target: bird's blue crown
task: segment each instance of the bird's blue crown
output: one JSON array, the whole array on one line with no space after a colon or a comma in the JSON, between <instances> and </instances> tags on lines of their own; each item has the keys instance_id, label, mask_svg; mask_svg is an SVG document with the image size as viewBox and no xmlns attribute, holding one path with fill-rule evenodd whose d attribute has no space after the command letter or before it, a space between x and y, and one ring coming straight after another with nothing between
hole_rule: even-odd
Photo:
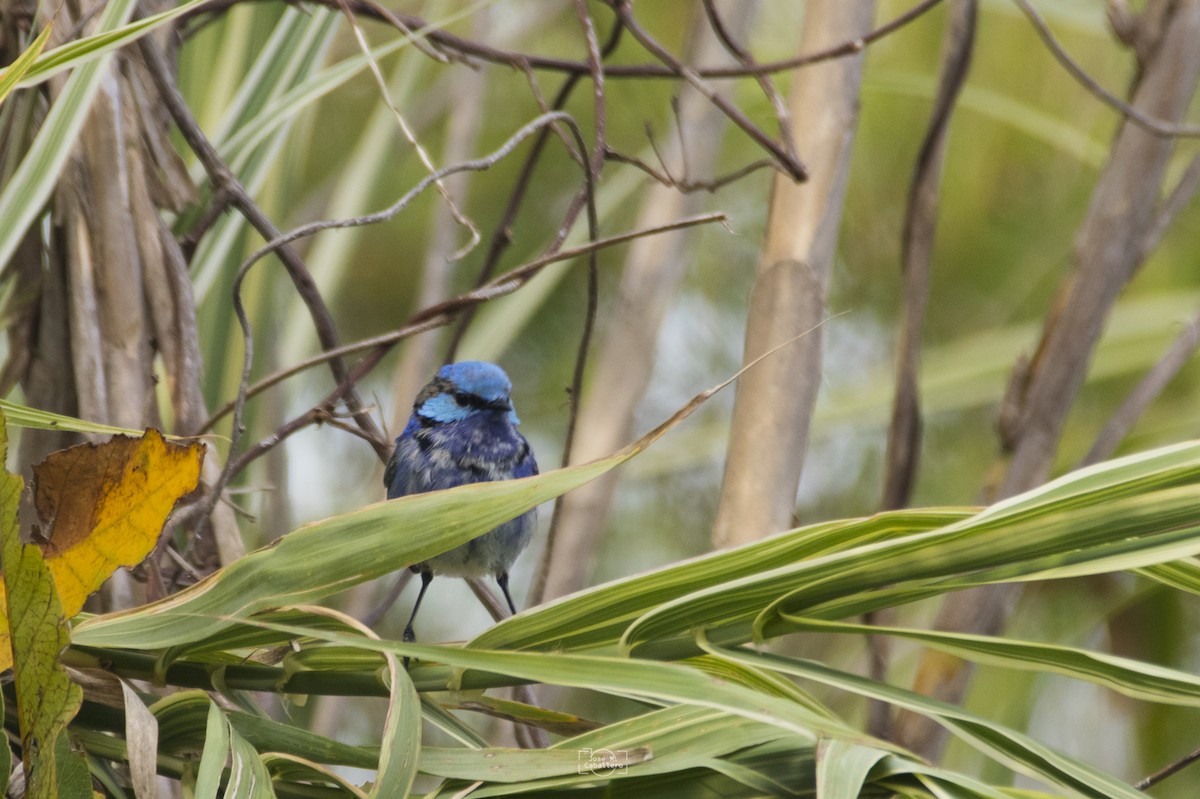
<instances>
[{"instance_id":1,"label":"bird's blue crown","mask_svg":"<svg viewBox=\"0 0 1200 799\"><path fill-rule=\"evenodd\" d=\"M436 377L419 394L414 405L415 412L426 419L444 423L462 420L474 413L484 411L506 411L510 422L515 425L520 423L510 402L511 381L501 368L491 363L476 361L466 361L444 365L438 372Z\"/></svg>"}]
</instances>

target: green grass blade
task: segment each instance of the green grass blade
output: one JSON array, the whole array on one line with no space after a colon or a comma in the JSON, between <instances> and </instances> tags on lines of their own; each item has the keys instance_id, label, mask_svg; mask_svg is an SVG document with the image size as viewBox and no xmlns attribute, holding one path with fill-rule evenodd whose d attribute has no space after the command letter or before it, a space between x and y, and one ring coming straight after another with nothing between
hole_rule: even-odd
<instances>
[{"instance_id":1,"label":"green grass blade","mask_svg":"<svg viewBox=\"0 0 1200 799\"><path fill-rule=\"evenodd\" d=\"M452 549L545 502L610 470L628 456L617 457L521 480L476 484L379 503L295 530L271 546L251 553L178 594L140 608L91 618L74 628L73 642L85 645L155 649L182 645L212 636L239 620L270 608L309 603Z\"/></svg>"},{"instance_id":2,"label":"green grass blade","mask_svg":"<svg viewBox=\"0 0 1200 799\"><path fill-rule=\"evenodd\" d=\"M0 399L0 409L3 413L8 424L14 426L35 429L76 432L85 434L142 436L145 431L118 427L88 421L65 415L28 407L6 400Z\"/></svg>"},{"instance_id":3,"label":"green grass blade","mask_svg":"<svg viewBox=\"0 0 1200 799\"><path fill-rule=\"evenodd\" d=\"M51 107L33 143L10 180L0 192L0 264L8 264L17 246L34 219L41 211L56 183L62 168L72 149L113 54L107 53L76 69ZM114 0L106 5L97 23L99 31L113 31L125 23L136 5L135 0Z\"/></svg>"},{"instance_id":4,"label":"green grass blade","mask_svg":"<svg viewBox=\"0 0 1200 799\"><path fill-rule=\"evenodd\" d=\"M817 795L824 799L857 799L871 769L881 760L890 755L887 751L844 740L822 740L817 749Z\"/></svg>"},{"instance_id":5,"label":"green grass blade","mask_svg":"<svg viewBox=\"0 0 1200 799\"><path fill-rule=\"evenodd\" d=\"M880 514L872 518L820 523L761 540L745 546L700 556L640 575L622 579L546 604L503 621L471 641L473 647L502 649L577 648L615 644L631 621L661 605L701 590L827 553L932 529L971 517L971 513L953 508Z\"/></svg>"},{"instance_id":6,"label":"green grass blade","mask_svg":"<svg viewBox=\"0 0 1200 799\"><path fill-rule=\"evenodd\" d=\"M132 43L173 19L202 4L206 0L191 0L175 8L110 29L102 25L97 33L59 46L39 56L20 82L20 88L26 88L39 84L68 69L81 67Z\"/></svg>"},{"instance_id":7,"label":"green grass blade","mask_svg":"<svg viewBox=\"0 0 1200 799\"><path fill-rule=\"evenodd\" d=\"M1077 759L1059 752L1017 731L974 715L960 707L928 698L919 694L831 668L813 661L705 645L710 653L767 668L894 705L928 717L986 755L1027 775L1094 799L1144 799L1144 795L1129 785Z\"/></svg>"},{"instance_id":8,"label":"green grass blade","mask_svg":"<svg viewBox=\"0 0 1200 799\"><path fill-rule=\"evenodd\" d=\"M409 796L418 768L418 756L421 746L422 724L421 701L406 670L400 666L399 659L391 654L387 659L390 676L390 697L379 761L377 776L369 794L372 799Z\"/></svg>"},{"instance_id":9,"label":"green grass blade","mask_svg":"<svg viewBox=\"0 0 1200 799\"><path fill-rule=\"evenodd\" d=\"M21 80L31 69L48 41L52 28L47 26L21 54L18 58L0 73L0 104L18 85Z\"/></svg>"},{"instance_id":10,"label":"green grass blade","mask_svg":"<svg viewBox=\"0 0 1200 799\"><path fill-rule=\"evenodd\" d=\"M1200 705L1200 677L1184 672L1126 658L1060 645L969 634L833 622L789 616L788 621L799 631L888 636L904 638L965 659L1009 668L1054 673L1100 685L1135 699L1195 707Z\"/></svg>"},{"instance_id":11,"label":"green grass blade","mask_svg":"<svg viewBox=\"0 0 1200 799\"><path fill-rule=\"evenodd\" d=\"M230 750L230 727L222 712L215 704L210 702L203 748L194 789L194 799L216 799L221 786L221 778Z\"/></svg>"}]
</instances>

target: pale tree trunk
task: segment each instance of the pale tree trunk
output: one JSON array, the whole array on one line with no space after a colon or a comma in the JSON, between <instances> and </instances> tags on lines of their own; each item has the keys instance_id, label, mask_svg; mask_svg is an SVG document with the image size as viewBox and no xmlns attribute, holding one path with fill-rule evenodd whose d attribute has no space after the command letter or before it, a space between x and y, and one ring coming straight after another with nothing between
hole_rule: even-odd
<instances>
[{"instance_id":1,"label":"pale tree trunk","mask_svg":"<svg viewBox=\"0 0 1200 799\"><path fill-rule=\"evenodd\" d=\"M1114 302L1148 256L1145 244L1155 227L1166 170L1175 146L1172 139L1149 132L1127 120L1120 127L1076 238L1073 255L1074 269L1061 283L1034 356L1015 370L1001 413L1001 442L1009 458L994 499L1010 497L1044 483L1050 476L1066 420L1083 384L1091 358ZM1132 94L1132 105L1148 116L1168 121L1181 121L1196 90L1200 64L1200 0L1152 0L1147 5L1137 39L1141 71ZM999 585L963 592L944 604L937 621L938 629L990 634L1000 632L1019 589L1017 585ZM961 702L970 674L969 666L959 663L949 664L943 656L931 655L922 664L915 683L918 690L949 702ZM897 724L898 742L933 760L944 747L945 732L923 718L903 713Z\"/></svg>"},{"instance_id":2,"label":"pale tree trunk","mask_svg":"<svg viewBox=\"0 0 1200 799\"><path fill-rule=\"evenodd\" d=\"M788 105L793 120L795 149L811 168L810 181L798 185L780 174L775 178L759 274L751 296L743 362L748 362L799 336L743 375L738 381L725 472L712 542L718 547L740 544L792 526L795 500L822 372L822 325L827 315L826 299L848 178L853 138L857 120L863 56L857 55L807 67L794 74ZM809 53L830 44L858 38L870 29L875 7L873 0L818 0L808 3L798 50Z\"/></svg>"},{"instance_id":3,"label":"pale tree trunk","mask_svg":"<svg viewBox=\"0 0 1200 799\"><path fill-rule=\"evenodd\" d=\"M190 278L181 249L159 216L159 209L180 210L194 191L169 139L155 91L136 49L127 48L114 57L54 196L48 236L36 221L8 268L16 281L10 313L11 358L5 369L3 392L19 381L30 406L129 428L162 427L156 396L155 358L159 355L172 406L173 432L186 434L197 429L207 416L200 393L200 359ZM214 514L215 540L197 543L196 551L208 567L241 554L242 547L230 509L222 504ZM74 442L67 435L25 432L19 457L26 468L52 451ZM145 601L145 593L122 571L106 586L105 607L118 608ZM72 32L80 21L94 18L92 6L59 5L54 21L55 36ZM9 100L34 104L36 119L44 113L44 98L29 92ZM206 482L215 479L220 466L210 451L204 474ZM61 78L50 85L51 100L62 83Z\"/></svg>"},{"instance_id":4,"label":"pale tree trunk","mask_svg":"<svg viewBox=\"0 0 1200 799\"><path fill-rule=\"evenodd\" d=\"M610 454L630 441L635 413L650 382L654 366L655 344L667 308L688 268L685 231L638 238L629 247L617 297L599 345L588 390L582 402L572 456L574 463L583 463ZM546 577L541 599L553 599L587 587L601 536L606 525L619 475L613 472L562 497L558 531L548 562L541 565ZM677 123L657 138L659 150L675 178L702 179L711 173L717 161L727 117L698 92L686 87L680 91ZM657 183L647 190L634 228L640 229L667 224L698 209L699 197ZM701 13L694 13L684 60L690 63L718 63L723 51ZM735 38L748 32L757 4L742 3L728 17ZM690 174L682 174L685 163Z\"/></svg>"}]
</instances>

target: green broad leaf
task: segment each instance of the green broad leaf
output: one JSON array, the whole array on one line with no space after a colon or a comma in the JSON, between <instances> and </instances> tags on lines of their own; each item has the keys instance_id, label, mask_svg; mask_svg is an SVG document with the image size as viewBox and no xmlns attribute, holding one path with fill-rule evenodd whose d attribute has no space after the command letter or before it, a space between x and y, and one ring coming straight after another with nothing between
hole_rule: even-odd
<instances>
[{"instance_id":1,"label":"green broad leaf","mask_svg":"<svg viewBox=\"0 0 1200 799\"><path fill-rule=\"evenodd\" d=\"M1112 655L1060 645L968 634L834 622L791 616L786 618L796 630L827 633L884 635L917 641L937 650L971 661L1018 669L1054 673L1100 685L1135 699L1193 707L1200 706L1200 677L1185 672Z\"/></svg>"},{"instance_id":2,"label":"green broad leaf","mask_svg":"<svg viewBox=\"0 0 1200 799\"><path fill-rule=\"evenodd\" d=\"M47 114L35 139L11 178L0 192L0 264L8 264L17 246L36 216L40 213L56 184L62 168L75 143L112 56L110 51L77 68L69 78ZM113 0L105 5L97 23L98 33L112 32L124 25L136 6L135 0Z\"/></svg>"},{"instance_id":3,"label":"green broad leaf","mask_svg":"<svg viewBox=\"0 0 1200 799\"><path fill-rule=\"evenodd\" d=\"M82 703L82 689L71 681L58 655L70 643L69 628L49 570L38 545L21 543L16 512L24 481L18 476L0 470L0 549L3 553L5 601L3 610L9 621L12 648L13 676L24 766L27 777L27 795L33 799L54 799L81 795L59 782L58 743ZM0 464L7 458L7 433L0 413Z\"/></svg>"},{"instance_id":4,"label":"green broad leaf","mask_svg":"<svg viewBox=\"0 0 1200 799\"><path fill-rule=\"evenodd\" d=\"M209 705L202 753L193 792L194 799L216 799L221 788L223 774L231 749L230 735L231 729L224 715L217 705L206 698Z\"/></svg>"},{"instance_id":5,"label":"green broad leaf","mask_svg":"<svg viewBox=\"0 0 1200 799\"><path fill-rule=\"evenodd\" d=\"M296 726L262 716L236 711L222 712L230 727L251 744L256 750L290 755L302 761L374 770L378 763L378 752L338 742ZM151 708L159 729L160 752L186 753L207 747L206 727L211 717L213 704L206 692L194 690L177 692L156 702Z\"/></svg>"},{"instance_id":6,"label":"green broad leaf","mask_svg":"<svg viewBox=\"0 0 1200 799\"><path fill-rule=\"evenodd\" d=\"M0 104L18 85L21 80L30 70L45 46L52 31L51 27L47 26L21 54L16 60L5 68L0 74Z\"/></svg>"},{"instance_id":7,"label":"green broad leaf","mask_svg":"<svg viewBox=\"0 0 1200 799\"><path fill-rule=\"evenodd\" d=\"M522 702L498 698L479 693L468 697L459 697L457 702L449 707L453 709L473 711L495 718L505 719L514 723L535 727L556 735L573 736L599 728L602 724L578 716ZM428 706L427 697L422 697L422 701Z\"/></svg>"},{"instance_id":8,"label":"green broad leaf","mask_svg":"<svg viewBox=\"0 0 1200 799\"><path fill-rule=\"evenodd\" d=\"M778 728L712 709L682 705L665 708L610 724L597 730L556 743L547 750L490 750L475 759L464 751L428 747L422 751L422 772L449 777L476 778L490 782L472 795L485 796L509 795L601 784L628 786L634 795L656 777L670 778L690 769L710 769L724 756L734 756L785 738L790 759L796 760L797 739ZM497 757L511 758L494 772L487 772L488 764ZM608 759L629 765L616 770L603 766Z\"/></svg>"},{"instance_id":9,"label":"green broad leaf","mask_svg":"<svg viewBox=\"0 0 1200 799\"><path fill-rule=\"evenodd\" d=\"M960 707L929 698L917 693L828 667L814 661L740 649L727 649L701 641L704 648L712 654L766 668L893 705L928 717L983 754L1028 776L1094 799L1144 799L1144 794L1107 773L1043 744L1024 734L975 715Z\"/></svg>"},{"instance_id":10,"label":"green broad leaf","mask_svg":"<svg viewBox=\"0 0 1200 799\"><path fill-rule=\"evenodd\" d=\"M262 760L271 776L274 783L298 783L298 787L305 787L313 785L322 785L335 787L356 799L365 799L368 795L352 783L320 764L291 755L270 752L262 755Z\"/></svg>"},{"instance_id":11,"label":"green broad leaf","mask_svg":"<svg viewBox=\"0 0 1200 799\"><path fill-rule=\"evenodd\" d=\"M697 669L679 664L633 659L617 656L590 656L562 653L484 651L476 649L377 640L321 630L313 636L334 643L444 664L458 670L477 670L534 682L580 688L656 702L687 704L711 708L777 727L815 744L818 737L838 737L861 738L861 734L840 721L812 712L805 708L711 676ZM299 635L307 635L309 630L264 624ZM456 691L457 683L447 687Z\"/></svg>"},{"instance_id":12,"label":"green broad leaf","mask_svg":"<svg viewBox=\"0 0 1200 799\"><path fill-rule=\"evenodd\" d=\"M614 469L647 448L727 383L699 394L664 423L618 453L603 459L523 479L466 485L444 491L408 496L371 505L356 511L302 527L273 544L245 556L177 594L139 608L85 619L74 628L73 640L80 645L119 648L164 649L204 640L263 611L311 602L446 552L537 506ZM328 640L329 632L306 630L303 634ZM260 623L265 629L296 629Z\"/></svg>"},{"instance_id":13,"label":"green broad leaf","mask_svg":"<svg viewBox=\"0 0 1200 799\"><path fill-rule=\"evenodd\" d=\"M817 795L824 799L857 799L872 768L881 760L889 756L890 752L850 741L833 739L820 741L817 748Z\"/></svg>"},{"instance_id":14,"label":"green broad leaf","mask_svg":"<svg viewBox=\"0 0 1200 799\"><path fill-rule=\"evenodd\" d=\"M421 702L406 669L401 667L398 657L388 653L388 667L390 674L389 702L379 760L377 778L369 794L372 799L409 796L418 770L418 754L421 748L422 725Z\"/></svg>"},{"instance_id":15,"label":"green broad leaf","mask_svg":"<svg viewBox=\"0 0 1200 799\"><path fill-rule=\"evenodd\" d=\"M1130 569L1173 560L1200 552L1200 444L1192 443L1155 450L1088 468L939 528L875 541L722 582L657 605L628 626L621 641L629 651L688 636L693 628L706 626L714 637L746 637L745 626L752 622L754 636L770 637L788 629L780 614L837 618L985 583L1026 579L1052 579Z\"/></svg>"},{"instance_id":16,"label":"green broad leaf","mask_svg":"<svg viewBox=\"0 0 1200 799\"><path fill-rule=\"evenodd\" d=\"M229 729L229 741L231 760L228 784L223 795L224 799L276 799L270 772L255 748L234 730Z\"/></svg>"},{"instance_id":17,"label":"green broad leaf","mask_svg":"<svg viewBox=\"0 0 1200 799\"><path fill-rule=\"evenodd\" d=\"M240 712L227 712L226 716L232 728L258 750L288 755L304 761L374 770L378 764L378 758L375 753L363 748L342 743L292 725L279 722L263 717Z\"/></svg>"},{"instance_id":18,"label":"green broad leaf","mask_svg":"<svg viewBox=\"0 0 1200 799\"><path fill-rule=\"evenodd\" d=\"M56 770L56 783L54 799L94 799L95 795L92 786L92 780L87 761L82 752L76 750L72 743L71 735L65 729L58 734L54 748L54 763ZM30 787L26 797L36 796Z\"/></svg>"},{"instance_id":19,"label":"green broad leaf","mask_svg":"<svg viewBox=\"0 0 1200 799\"><path fill-rule=\"evenodd\" d=\"M1167 563L1157 564L1137 569L1137 573L1150 579L1178 590L1194 594L1200 594L1200 565L1195 558L1186 558Z\"/></svg>"},{"instance_id":20,"label":"green broad leaf","mask_svg":"<svg viewBox=\"0 0 1200 799\"><path fill-rule=\"evenodd\" d=\"M869 518L820 523L763 539L744 546L707 554L636 576L625 578L533 608L503 621L471 640L472 647L503 649L572 649L615 644L632 621L666 603L708 588L715 589L741 577L749 578L767 570L793 565L822 554L853 548L866 543L886 541L933 529L971 517L971 512L955 509L889 512Z\"/></svg>"}]
</instances>

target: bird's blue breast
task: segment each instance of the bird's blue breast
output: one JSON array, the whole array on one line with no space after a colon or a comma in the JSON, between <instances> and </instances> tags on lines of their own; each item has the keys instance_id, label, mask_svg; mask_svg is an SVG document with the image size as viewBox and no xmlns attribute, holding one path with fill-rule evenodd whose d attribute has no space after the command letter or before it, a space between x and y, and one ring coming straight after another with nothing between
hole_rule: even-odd
<instances>
[{"instance_id":1,"label":"bird's blue breast","mask_svg":"<svg viewBox=\"0 0 1200 799\"><path fill-rule=\"evenodd\" d=\"M536 461L525 439L502 411L472 413L454 421L438 422L415 413L399 438L385 477L388 498L449 488L466 484L528 477L538 473ZM435 573L456 576L476 576L507 571L532 536L536 513L532 510L486 534L423 564Z\"/></svg>"}]
</instances>

